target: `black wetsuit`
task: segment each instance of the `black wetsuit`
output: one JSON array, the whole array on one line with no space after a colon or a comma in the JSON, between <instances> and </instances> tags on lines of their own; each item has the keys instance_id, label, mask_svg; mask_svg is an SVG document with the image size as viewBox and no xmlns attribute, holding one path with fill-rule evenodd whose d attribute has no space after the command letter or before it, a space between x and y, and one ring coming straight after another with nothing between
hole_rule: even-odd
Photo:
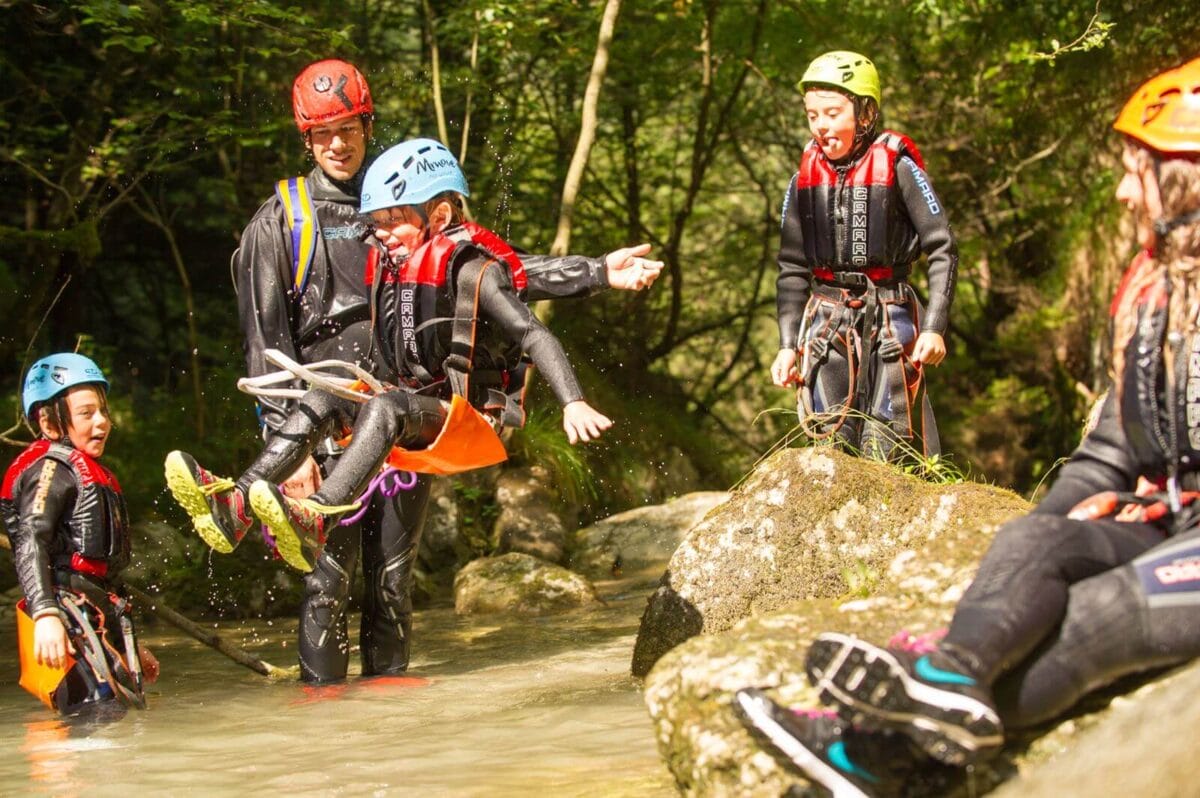
<instances>
[{"instance_id":1,"label":"black wetsuit","mask_svg":"<svg viewBox=\"0 0 1200 798\"><path fill-rule=\"evenodd\" d=\"M933 190L914 144L904 136L886 131L842 162L830 163L811 141L791 182L783 205L777 300L780 349L798 349L803 413L814 412L815 435L835 435L851 449L884 458L891 456L896 439L914 439L911 444L929 456L940 450L935 421L923 392L914 391L919 375L907 358L920 331L945 332L956 280L957 247L942 204ZM923 315L907 279L913 262L924 252L928 257L929 307Z\"/></svg>"},{"instance_id":2,"label":"black wetsuit","mask_svg":"<svg viewBox=\"0 0 1200 798\"><path fill-rule=\"evenodd\" d=\"M0 509L12 543L17 574L26 602L26 611L34 620L47 615L58 615L69 629L71 622L61 603L64 590L87 598L86 613L98 634L102 634L111 649L124 655L127 650L121 627L123 615L132 638L132 621L128 619L127 604L114 593L115 579L130 561L129 524L125 502L115 475L94 459L67 444L40 439L28 446L8 467L0 493ZM83 677L72 671L56 696L60 712L74 711L81 702L97 700ZM109 667L128 678L122 661L113 658L112 652L92 652L109 663ZM75 645L87 645L86 638L76 638ZM112 698L111 688L105 695Z\"/></svg>"},{"instance_id":3,"label":"black wetsuit","mask_svg":"<svg viewBox=\"0 0 1200 798\"><path fill-rule=\"evenodd\" d=\"M304 363L329 358L348 360L372 369L369 291L364 279L364 266L369 248L358 212L358 184L337 183L315 167L306 179L321 230L305 292L298 302L294 297L290 235L283 205L275 196L262 206L246 229L234 260L248 376L256 376L273 370L261 357L266 348L276 348ZM333 681L345 678L350 657L345 611L360 548L365 587L359 639L364 675L402 672L408 667L412 572L427 509L431 479L422 475L414 488L390 498L376 493L359 525L332 527L313 572L305 577L306 593L301 606L299 652L302 678L307 681ZM582 257L556 258L524 257L529 300L585 296L608 287L602 260ZM269 447L293 403L265 400L259 403ZM332 474L338 451L330 444L321 444L326 453L316 456L324 474Z\"/></svg>"},{"instance_id":4,"label":"black wetsuit","mask_svg":"<svg viewBox=\"0 0 1200 798\"><path fill-rule=\"evenodd\" d=\"M995 691L1002 719L1007 728L1019 728L1051 719L1073 705L1084 694L1128 674L1185 661L1200 654L1200 628L1195 624L1200 602L1200 521L1194 504L1156 523L1066 519L1075 504L1103 491L1133 492L1139 475L1162 482L1175 470L1183 490L1200 487L1200 430L1188 427L1188 397L1200 396L1200 336L1192 335L1177 351L1175 403L1166 403L1162 367L1164 311L1151 311L1142 305L1142 321L1126 351L1120 407L1114 394L1105 403L1098 425L1083 441L1034 513L1003 526L981 564L975 580L958 606L943 645ZM1174 424L1166 409L1175 404ZM1194 407L1191 421L1200 421Z\"/></svg>"}]
</instances>

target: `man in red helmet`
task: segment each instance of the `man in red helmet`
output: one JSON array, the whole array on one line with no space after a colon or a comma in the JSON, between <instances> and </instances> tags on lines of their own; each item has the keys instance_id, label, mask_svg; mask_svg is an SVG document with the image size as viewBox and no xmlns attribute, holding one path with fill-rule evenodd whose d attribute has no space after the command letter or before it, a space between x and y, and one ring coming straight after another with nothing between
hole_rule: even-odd
<instances>
[{"instance_id":1,"label":"man in red helmet","mask_svg":"<svg viewBox=\"0 0 1200 798\"><path fill-rule=\"evenodd\" d=\"M276 349L302 364L337 358L370 368L371 332L368 289L364 276L367 229L357 210L375 108L366 79L358 69L343 60L327 59L308 65L294 80L292 96L295 121L316 164L306 177L278 181L274 196L262 205L246 228L233 261L248 376L256 376L275 370L263 358L266 349ZM345 679L349 659L345 609L360 548L363 552L364 594L360 637L363 675L399 673L408 667L411 620L411 576L430 491L430 477L420 476L415 487L392 498L376 494L359 524L331 529L324 552L307 578L301 610L299 652L302 679L316 683ZM645 260L649 245L616 250L605 257L524 258L530 300L585 296L610 286L637 291L655 282L662 262ZM285 483L284 490L293 497L305 497L318 489L323 474L341 452L335 441L326 440ZM213 512L222 515L213 526L197 530L213 548L229 552L236 543L220 531L249 529L250 514L235 490ZM268 449L287 415L289 401L261 397L260 418Z\"/></svg>"}]
</instances>

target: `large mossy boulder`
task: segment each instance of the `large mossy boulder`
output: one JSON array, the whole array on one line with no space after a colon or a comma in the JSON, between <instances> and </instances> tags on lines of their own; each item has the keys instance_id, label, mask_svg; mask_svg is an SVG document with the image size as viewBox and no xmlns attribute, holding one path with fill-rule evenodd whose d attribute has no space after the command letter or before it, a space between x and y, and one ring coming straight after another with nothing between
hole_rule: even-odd
<instances>
[{"instance_id":1,"label":"large mossy boulder","mask_svg":"<svg viewBox=\"0 0 1200 798\"><path fill-rule=\"evenodd\" d=\"M708 512L728 499L728 492L707 491L686 494L663 504L641 507L614 515L576 532L572 539L570 567L592 579L605 579L620 575L630 576L653 569L657 572L664 568L688 531L701 521Z\"/></svg>"},{"instance_id":2,"label":"large mossy boulder","mask_svg":"<svg viewBox=\"0 0 1200 798\"><path fill-rule=\"evenodd\" d=\"M1028 503L1009 491L973 483L942 485L926 482L885 464L849 456L827 447L781 450L758 467L748 480L688 534L673 556L642 618L631 665L634 676L644 676L666 652L696 635L724 632L742 619L775 611L805 599L855 601L905 612L916 607L949 608L961 596L997 526L1029 509Z\"/></svg>"},{"instance_id":3,"label":"large mossy boulder","mask_svg":"<svg viewBox=\"0 0 1200 798\"><path fill-rule=\"evenodd\" d=\"M454 581L455 611L459 614L478 614L503 612L527 615L537 615L558 612L598 603L600 599L591 583L580 575L527 554L512 552L501 556L481 558L473 561L459 571Z\"/></svg>"}]
</instances>

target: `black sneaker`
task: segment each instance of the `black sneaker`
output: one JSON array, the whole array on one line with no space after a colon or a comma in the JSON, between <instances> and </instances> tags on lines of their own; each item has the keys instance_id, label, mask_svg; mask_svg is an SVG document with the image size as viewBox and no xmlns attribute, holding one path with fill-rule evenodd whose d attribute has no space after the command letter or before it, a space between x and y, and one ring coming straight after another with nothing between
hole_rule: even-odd
<instances>
[{"instance_id":1,"label":"black sneaker","mask_svg":"<svg viewBox=\"0 0 1200 798\"><path fill-rule=\"evenodd\" d=\"M792 710L779 705L755 687L737 691L733 704L744 726L802 772L809 780L826 788L837 798L875 798L897 795L903 784L893 778L886 768L877 769L861 761L854 761L847 751L844 735L850 724L831 711Z\"/></svg>"},{"instance_id":2,"label":"black sneaker","mask_svg":"<svg viewBox=\"0 0 1200 798\"><path fill-rule=\"evenodd\" d=\"M254 522L247 511L245 498L232 480L217 476L202 467L189 455L180 451L173 451L168 454L164 466L166 482L175 500L190 516L197 532L212 549L222 553L232 553Z\"/></svg>"},{"instance_id":3,"label":"black sneaker","mask_svg":"<svg viewBox=\"0 0 1200 798\"><path fill-rule=\"evenodd\" d=\"M805 665L810 679L824 703L838 705L846 718L866 728L902 731L932 757L948 765L960 766L974 763L995 752L1003 744L1003 729L990 692L943 651L920 653L888 650L843 634L822 634L810 647Z\"/></svg>"},{"instance_id":4,"label":"black sneaker","mask_svg":"<svg viewBox=\"0 0 1200 798\"><path fill-rule=\"evenodd\" d=\"M307 573L312 571L325 543L325 516L345 509L325 506L311 499L295 499L285 496L277 486L264 480L257 480L250 486L249 497L254 514L267 528L274 541L280 557L297 570Z\"/></svg>"}]
</instances>

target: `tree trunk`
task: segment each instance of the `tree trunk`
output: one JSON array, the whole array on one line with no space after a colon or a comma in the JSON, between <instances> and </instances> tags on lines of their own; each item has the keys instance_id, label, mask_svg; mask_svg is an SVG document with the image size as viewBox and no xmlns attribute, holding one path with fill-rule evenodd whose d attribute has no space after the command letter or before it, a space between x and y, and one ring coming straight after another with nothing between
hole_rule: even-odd
<instances>
[{"instance_id":1,"label":"tree trunk","mask_svg":"<svg viewBox=\"0 0 1200 798\"><path fill-rule=\"evenodd\" d=\"M583 102L580 134L564 182L560 212L556 234L550 249L552 255L566 255L570 244L572 216L596 131L598 98L608 64L609 50L617 17L620 9L620 0L607 0L601 23L595 55Z\"/></svg>"}]
</instances>

